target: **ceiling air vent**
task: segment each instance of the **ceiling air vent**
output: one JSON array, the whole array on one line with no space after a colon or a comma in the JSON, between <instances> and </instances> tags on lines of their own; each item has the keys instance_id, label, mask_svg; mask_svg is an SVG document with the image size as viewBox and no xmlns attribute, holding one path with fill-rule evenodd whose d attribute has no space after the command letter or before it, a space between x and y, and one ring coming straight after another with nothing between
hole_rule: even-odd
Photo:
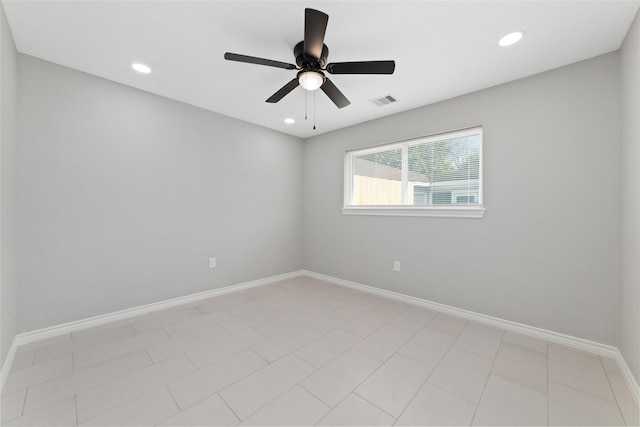
<instances>
[{"instance_id":1,"label":"ceiling air vent","mask_svg":"<svg viewBox=\"0 0 640 427\"><path fill-rule=\"evenodd\" d=\"M397 99L391 95L386 95L369 101L379 107L390 104L398 101L397 100Z\"/></svg>"}]
</instances>

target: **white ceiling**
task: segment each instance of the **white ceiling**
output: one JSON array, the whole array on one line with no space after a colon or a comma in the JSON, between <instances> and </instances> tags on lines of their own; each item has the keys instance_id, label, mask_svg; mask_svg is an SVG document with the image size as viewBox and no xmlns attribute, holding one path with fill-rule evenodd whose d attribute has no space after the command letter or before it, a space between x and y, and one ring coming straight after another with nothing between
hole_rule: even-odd
<instances>
[{"instance_id":1,"label":"white ceiling","mask_svg":"<svg viewBox=\"0 0 640 427\"><path fill-rule=\"evenodd\" d=\"M304 138L414 108L541 72L618 49L639 6L640 1L336 1L64 1L2 0L18 51L59 64L226 115ZM294 63L293 48L303 37L305 6L317 9L329 14L325 43L329 49L329 62L395 59L395 75L335 75L330 78L352 103L340 110L320 91L315 92L315 113L317 129L313 131L314 93L308 95L309 120L305 121L305 92L300 86L275 105L264 101L295 76L295 71L223 60L225 51ZM503 35L514 30L525 30L523 42L507 48L498 47L497 41ZM374 106L369 100L392 93L398 103L380 107ZM153 71L148 75L138 74L129 65L137 61L149 65ZM295 118L296 124L287 125L282 121L287 117Z\"/></svg>"}]
</instances>

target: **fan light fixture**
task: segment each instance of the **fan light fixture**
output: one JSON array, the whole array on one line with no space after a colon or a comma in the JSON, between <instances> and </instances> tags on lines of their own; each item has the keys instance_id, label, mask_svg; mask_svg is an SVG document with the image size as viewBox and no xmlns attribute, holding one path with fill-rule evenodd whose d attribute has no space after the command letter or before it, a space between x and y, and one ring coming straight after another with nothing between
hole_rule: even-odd
<instances>
[{"instance_id":1,"label":"fan light fixture","mask_svg":"<svg viewBox=\"0 0 640 427\"><path fill-rule=\"evenodd\" d=\"M298 79L300 85L305 89L309 91L313 91L318 89L323 85L325 81L325 77L321 72L311 71L304 71L299 74Z\"/></svg>"}]
</instances>

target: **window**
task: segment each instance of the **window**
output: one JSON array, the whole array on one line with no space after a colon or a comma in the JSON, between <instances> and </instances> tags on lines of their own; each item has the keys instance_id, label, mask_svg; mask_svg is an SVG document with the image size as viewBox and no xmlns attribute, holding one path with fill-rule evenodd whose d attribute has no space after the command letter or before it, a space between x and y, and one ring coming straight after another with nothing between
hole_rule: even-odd
<instances>
[{"instance_id":1,"label":"window","mask_svg":"<svg viewBox=\"0 0 640 427\"><path fill-rule=\"evenodd\" d=\"M482 204L482 127L414 139L375 147L350 151L345 154L345 202L343 210L345 214L430 216L445 216L482 218L485 209Z\"/></svg>"}]
</instances>

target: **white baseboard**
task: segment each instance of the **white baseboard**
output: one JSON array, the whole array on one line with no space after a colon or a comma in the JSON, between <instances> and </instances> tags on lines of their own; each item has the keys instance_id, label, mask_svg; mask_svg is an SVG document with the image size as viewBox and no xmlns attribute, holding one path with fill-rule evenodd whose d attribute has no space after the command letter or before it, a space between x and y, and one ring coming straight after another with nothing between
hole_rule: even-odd
<instances>
[{"instance_id":1,"label":"white baseboard","mask_svg":"<svg viewBox=\"0 0 640 427\"><path fill-rule=\"evenodd\" d=\"M616 349L617 355L615 358L626 382L629 389L635 402L640 406L640 387L619 349Z\"/></svg>"},{"instance_id":2,"label":"white baseboard","mask_svg":"<svg viewBox=\"0 0 640 427\"><path fill-rule=\"evenodd\" d=\"M14 338L8 352L0 372L0 395L5 383L14 360L18 345L17 344L17 340Z\"/></svg>"},{"instance_id":3,"label":"white baseboard","mask_svg":"<svg viewBox=\"0 0 640 427\"><path fill-rule=\"evenodd\" d=\"M77 331L123 319L129 318L156 311L174 307L218 296L251 288L265 285L299 276L305 274L301 270L224 287L158 302L97 316L92 317L62 324L29 332L18 334L16 338L17 345L19 346L68 333Z\"/></svg>"},{"instance_id":4,"label":"white baseboard","mask_svg":"<svg viewBox=\"0 0 640 427\"><path fill-rule=\"evenodd\" d=\"M490 326L511 331L611 358L616 360L631 392L636 401L640 401L640 388L618 348L588 340L474 312L382 289L369 286L306 270L300 270L288 273L202 292L172 299L111 313L71 322L17 335L11 346L2 368L0 380L0 391L2 389L19 346L68 333L132 317L197 301L268 284L304 275L338 285L386 297L466 319Z\"/></svg>"},{"instance_id":5,"label":"white baseboard","mask_svg":"<svg viewBox=\"0 0 640 427\"><path fill-rule=\"evenodd\" d=\"M636 402L640 401L640 388L619 349L615 347L576 337L523 324L478 313L418 298L333 277L305 270L304 275L335 284L397 300L466 319L490 326L518 333L584 351L615 359Z\"/></svg>"}]
</instances>

